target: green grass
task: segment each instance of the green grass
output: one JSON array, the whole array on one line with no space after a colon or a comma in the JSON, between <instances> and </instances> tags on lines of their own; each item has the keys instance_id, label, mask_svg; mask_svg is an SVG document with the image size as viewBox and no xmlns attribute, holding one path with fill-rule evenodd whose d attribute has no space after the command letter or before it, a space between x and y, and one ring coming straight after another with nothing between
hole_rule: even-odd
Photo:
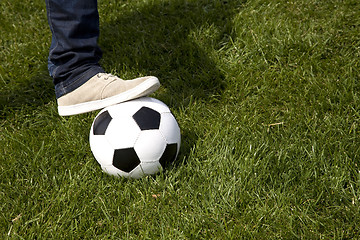
<instances>
[{"instance_id":1,"label":"green grass","mask_svg":"<svg viewBox=\"0 0 360 240\"><path fill-rule=\"evenodd\" d=\"M196 0L166 0L98 1L101 18L101 35L99 43L104 53L102 64L106 70L126 78L150 74L158 76L163 85L153 96L168 104L179 123L182 133L182 144L180 156L172 167L157 175L136 180L114 178L102 173L89 148L88 133L96 112L65 118L58 116L52 82L47 72L47 55L51 37L47 22L44 1L2 0L0 6L0 239L280 239L348 239L359 238L360 206L360 98L360 4L358 0L301 0L297 1L267 0L240 1Z\"/></svg>"}]
</instances>

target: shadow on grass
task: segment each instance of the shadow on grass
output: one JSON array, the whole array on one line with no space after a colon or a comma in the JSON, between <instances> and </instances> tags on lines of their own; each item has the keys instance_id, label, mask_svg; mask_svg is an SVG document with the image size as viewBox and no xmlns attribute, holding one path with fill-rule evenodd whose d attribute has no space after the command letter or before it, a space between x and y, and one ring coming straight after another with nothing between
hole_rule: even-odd
<instances>
[{"instance_id":1,"label":"shadow on grass","mask_svg":"<svg viewBox=\"0 0 360 240\"><path fill-rule=\"evenodd\" d=\"M213 57L208 54L218 50L228 41L233 29L232 22L234 15L245 1L207 0L190 1L180 0L152 3L125 12L119 6L108 12L111 19L101 24L101 35L100 44L104 54L103 64L121 75L121 71L128 72L133 69L135 74L154 75L160 79L162 87L154 96L166 102L173 109L189 106L193 100L209 101L221 95L226 85L223 73ZM182 129L183 140L182 155L188 156L198 137L196 133L186 129ZM102 12L100 7L100 15L106 15L106 12Z\"/></svg>"},{"instance_id":2,"label":"shadow on grass","mask_svg":"<svg viewBox=\"0 0 360 240\"><path fill-rule=\"evenodd\" d=\"M23 76L16 76L10 80L10 83L3 85L0 90L0 119L4 119L12 112L17 110L32 109L36 107L44 105L55 99L54 89L51 78L50 78L45 66L46 63L44 61L44 69L39 73L30 74L30 77L27 78Z\"/></svg>"},{"instance_id":3,"label":"shadow on grass","mask_svg":"<svg viewBox=\"0 0 360 240\"><path fill-rule=\"evenodd\" d=\"M116 16L119 12L119 17L104 23L101 28L102 33L100 41L100 45L104 52L104 65L123 70L134 69L138 72L156 75L162 83L163 88L167 90L166 94L176 99L182 99L192 97L206 99L210 96L221 93L225 86L224 77L214 60L208 55L210 50L221 48L228 40L232 30L232 19L241 1L227 1L201 0L190 2L183 0L175 0L159 4L150 4L125 13L120 9L111 9L111 15Z\"/></svg>"}]
</instances>

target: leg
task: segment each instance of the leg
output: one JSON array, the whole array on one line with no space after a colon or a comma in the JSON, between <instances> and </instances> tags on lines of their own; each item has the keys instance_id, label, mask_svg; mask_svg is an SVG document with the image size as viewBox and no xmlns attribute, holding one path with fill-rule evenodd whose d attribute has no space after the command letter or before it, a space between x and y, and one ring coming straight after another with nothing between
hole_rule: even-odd
<instances>
[{"instance_id":1,"label":"leg","mask_svg":"<svg viewBox=\"0 0 360 240\"><path fill-rule=\"evenodd\" d=\"M122 102L148 95L155 91L159 88L160 84L156 77L145 77L134 79L130 81L125 81L113 75L104 73L99 64L102 53L97 43L99 35L99 17L97 9L97 0L46 0L47 14L50 27L52 34L52 41L50 49L48 64L49 71L54 80L56 94L59 114L63 116L83 113L96 110Z\"/></svg>"},{"instance_id":2,"label":"leg","mask_svg":"<svg viewBox=\"0 0 360 240\"><path fill-rule=\"evenodd\" d=\"M54 80L56 97L59 98L79 87L92 77L98 73L104 72L98 63L102 55L102 53L97 43L99 35L99 17L97 9L97 0L46 0L47 13L49 25L52 33L52 41L50 49L48 64L49 71Z\"/></svg>"}]
</instances>

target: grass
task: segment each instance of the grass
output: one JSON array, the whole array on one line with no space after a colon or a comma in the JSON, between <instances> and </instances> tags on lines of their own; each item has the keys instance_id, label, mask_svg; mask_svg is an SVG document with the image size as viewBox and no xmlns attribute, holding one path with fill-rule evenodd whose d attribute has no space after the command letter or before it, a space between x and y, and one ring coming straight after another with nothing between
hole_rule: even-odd
<instances>
[{"instance_id":1,"label":"grass","mask_svg":"<svg viewBox=\"0 0 360 240\"><path fill-rule=\"evenodd\" d=\"M65 118L58 116L53 86L46 67L47 55L51 37L46 18L45 3L39 0L2 0L0 4L0 217L0 239L301 239L348 239L359 238L360 173L359 169L360 149L359 133L360 109L359 91L360 65L360 3L356 0L335 0L327 1L305 0L294 1L270 0L235 1L203 0L167 0L99 1L99 11L101 18L101 37L99 42L104 52L102 64L106 70L126 78L151 74L158 76L163 85L153 96L168 104L178 121L182 132L181 152L174 166L155 176L134 180L114 178L102 173L91 153L88 141L88 132L96 112Z\"/></svg>"}]
</instances>

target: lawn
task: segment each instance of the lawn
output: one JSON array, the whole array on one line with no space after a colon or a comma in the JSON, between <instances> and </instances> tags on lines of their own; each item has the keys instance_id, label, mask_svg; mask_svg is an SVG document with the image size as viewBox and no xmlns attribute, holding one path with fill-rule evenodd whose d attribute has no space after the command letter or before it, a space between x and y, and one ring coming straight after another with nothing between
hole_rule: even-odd
<instances>
[{"instance_id":1,"label":"lawn","mask_svg":"<svg viewBox=\"0 0 360 240\"><path fill-rule=\"evenodd\" d=\"M0 239L352 239L360 238L360 45L360 2L356 0L137 0L98 0L99 7L101 36L99 42L104 54L101 64L106 70L123 78L131 78L144 75L156 75L163 85L152 97L159 99L170 107L181 128L182 144L179 156L172 166L157 175L135 180L111 177L102 172L91 152L88 141L90 126L97 112L68 117L59 117L52 81L47 72L47 58L51 37L46 17L45 2L41 0L1 0L0 8Z\"/></svg>"}]
</instances>

